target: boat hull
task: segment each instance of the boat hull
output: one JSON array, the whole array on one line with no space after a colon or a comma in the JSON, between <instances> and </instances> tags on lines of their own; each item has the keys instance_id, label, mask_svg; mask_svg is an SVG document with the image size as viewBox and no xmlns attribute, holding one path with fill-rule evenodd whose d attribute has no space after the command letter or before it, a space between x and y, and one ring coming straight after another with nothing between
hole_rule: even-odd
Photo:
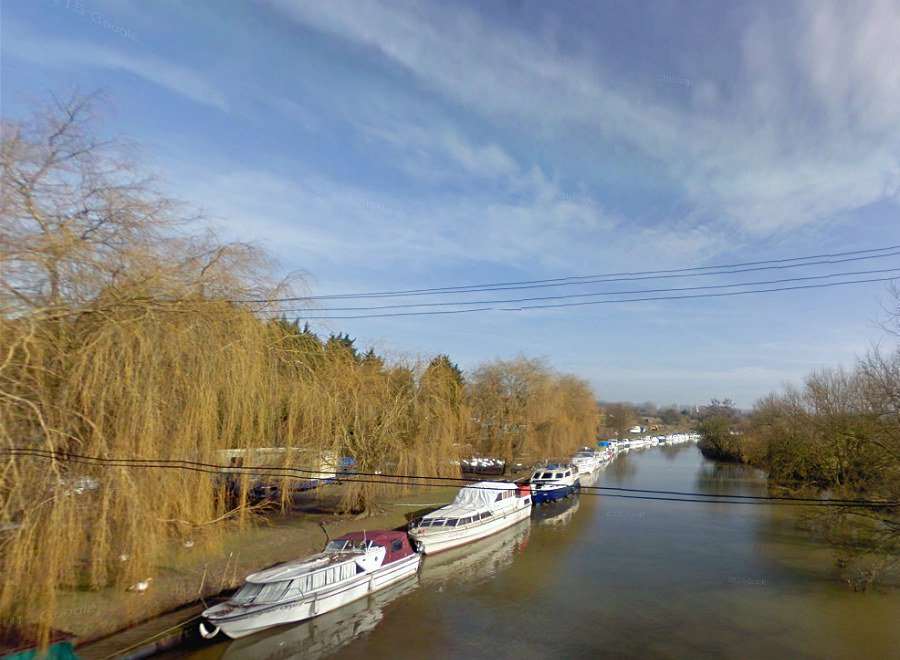
<instances>
[{"instance_id":1,"label":"boat hull","mask_svg":"<svg viewBox=\"0 0 900 660\"><path fill-rule=\"evenodd\" d=\"M436 534L418 534L411 531L410 535L415 541L420 551L427 555L433 554L479 540L503 530L520 521L529 518L531 510L531 502L501 516L496 516L488 522L466 529L454 528L451 533L443 532Z\"/></svg>"},{"instance_id":2,"label":"boat hull","mask_svg":"<svg viewBox=\"0 0 900 660\"><path fill-rule=\"evenodd\" d=\"M417 553L370 572L358 575L351 579L327 589L300 599L284 603L277 603L266 609L221 617L203 617L209 625L219 628L224 634L233 639L237 639L274 626L303 621L336 609L398 582L417 573L422 556Z\"/></svg>"},{"instance_id":3,"label":"boat hull","mask_svg":"<svg viewBox=\"0 0 900 660\"><path fill-rule=\"evenodd\" d=\"M579 475L589 475L596 471L600 466L599 460L593 460L589 462L580 462L574 463L578 469Z\"/></svg>"},{"instance_id":4,"label":"boat hull","mask_svg":"<svg viewBox=\"0 0 900 660\"><path fill-rule=\"evenodd\" d=\"M556 488L550 488L538 490L533 490L532 495L535 504L543 504L560 500L569 496L578 491L578 484L574 485L562 485Z\"/></svg>"}]
</instances>

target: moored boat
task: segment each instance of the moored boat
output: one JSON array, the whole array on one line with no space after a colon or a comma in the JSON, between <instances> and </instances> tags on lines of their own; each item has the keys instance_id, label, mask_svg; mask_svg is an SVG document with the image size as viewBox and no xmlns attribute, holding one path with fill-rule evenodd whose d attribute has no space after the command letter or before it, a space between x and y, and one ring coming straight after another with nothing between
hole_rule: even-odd
<instances>
[{"instance_id":1,"label":"moored boat","mask_svg":"<svg viewBox=\"0 0 900 660\"><path fill-rule=\"evenodd\" d=\"M558 500L569 496L581 488L577 468L571 465L550 464L535 470L530 480L532 494L535 504L541 504Z\"/></svg>"},{"instance_id":2,"label":"moored boat","mask_svg":"<svg viewBox=\"0 0 900 660\"><path fill-rule=\"evenodd\" d=\"M584 474L588 475L599 469L601 461L599 453L589 448L585 447L574 454L570 462L577 468L579 474Z\"/></svg>"},{"instance_id":3,"label":"moored boat","mask_svg":"<svg viewBox=\"0 0 900 660\"><path fill-rule=\"evenodd\" d=\"M431 554L455 547L486 537L529 517L532 505L531 490L528 485L520 486L511 482L486 482L476 483L461 489L452 503L410 523L409 535L415 540L418 549L425 554Z\"/></svg>"},{"instance_id":4,"label":"moored boat","mask_svg":"<svg viewBox=\"0 0 900 660\"><path fill-rule=\"evenodd\" d=\"M204 637L214 637L220 630L229 637L239 638L276 625L302 621L335 609L395 583L416 573L422 556L413 550L405 533L392 531L352 532L329 542L323 552L298 560L281 564L248 576L243 587L227 601L209 608L203 612L199 630Z\"/></svg>"}]
</instances>

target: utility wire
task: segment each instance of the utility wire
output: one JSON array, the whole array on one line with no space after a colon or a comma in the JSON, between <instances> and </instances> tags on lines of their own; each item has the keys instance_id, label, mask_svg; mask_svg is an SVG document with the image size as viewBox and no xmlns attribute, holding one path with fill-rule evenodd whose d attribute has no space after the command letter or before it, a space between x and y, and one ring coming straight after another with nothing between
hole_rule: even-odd
<instances>
[{"instance_id":1,"label":"utility wire","mask_svg":"<svg viewBox=\"0 0 900 660\"><path fill-rule=\"evenodd\" d=\"M301 320L330 320L380 318L456 314L491 311L515 312L536 309L544 309L638 302L647 302L728 297L753 294L829 288L840 286L886 282L896 280L897 276L886 277L802 285L758 289L730 292L693 294L672 296L659 296L565 303L526 305L515 307L479 307L468 309L429 311L396 312L350 315L308 315L296 316Z\"/></svg>"},{"instance_id":2,"label":"utility wire","mask_svg":"<svg viewBox=\"0 0 900 660\"><path fill-rule=\"evenodd\" d=\"M108 458L30 448L0 448L0 455L21 456L52 460L64 459L74 463L108 467L126 467L183 469L197 472L222 475L235 474L246 476L295 479L313 478L309 475L330 475L338 473L302 467L246 466L233 466L178 459L154 459ZM799 497L743 495L735 495L604 486L581 486L582 490L598 495L602 494L615 497L628 497L603 491L656 494L697 498L723 498L741 500L733 503L760 503L773 502L812 505L887 507L900 506L900 502L880 500L804 498ZM424 475L411 475L353 471L344 476L335 476L338 481L392 485L401 485L410 480L422 482L408 485L445 487L459 483L479 483L484 480L461 477L448 477ZM508 490L486 486L477 487L486 490ZM359 477L375 477L375 479L363 479ZM696 499L684 501L709 501ZM435 481L452 483L430 483Z\"/></svg>"},{"instance_id":3,"label":"utility wire","mask_svg":"<svg viewBox=\"0 0 900 660\"><path fill-rule=\"evenodd\" d=\"M633 289L627 290L557 295L521 298L413 303L401 303L385 305L315 308L315 312L356 311L369 311L373 310L470 305L484 305L584 298L592 298L601 296L628 295L722 289L737 287L746 287L819 280L837 277L847 277L898 272L900 267L846 272L769 280L709 285L652 289ZM312 308L298 308L296 309L283 309L261 310L266 313L277 314L307 311Z\"/></svg>"},{"instance_id":4,"label":"utility wire","mask_svg":"<svg viewBox=\"0 0 900 660\"><path fill-rule=\"evenodd\" d=\"M765 261L749 262L715 266L701 266L678 269L584 275L538 280L533 280L400 290L329 294L265 299L241 299L229 301L236 303L267 303L312 300L327 300L353 298L441 295L451 293L466 293L484 291L525 289L598 283L735 274L765 270L775 270L820 265L831 265L856 261L896 256L900 245L894 245L883 248L825 254ZM794 263L802 261L807 263Z\"/></svg>"}]
</instances>

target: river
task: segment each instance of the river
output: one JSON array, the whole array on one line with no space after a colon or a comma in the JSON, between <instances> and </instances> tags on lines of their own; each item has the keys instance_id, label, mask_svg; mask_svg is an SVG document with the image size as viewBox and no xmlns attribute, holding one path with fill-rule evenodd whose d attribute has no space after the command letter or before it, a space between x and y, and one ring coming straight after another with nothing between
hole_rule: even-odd
<instances>
[{"instance_id":1,"label":"river","mask_svg":"<svg viewBox=\"0 0 900 660\"><path fill-rule=\"evenodd\" d=\"M582 495L578 499L541 508L527 521L490 539L425 559L419 577L310 622L193 650L194 658L346 658L372 660L380 658L585 658L606 655L621 658L900 658L900 588L885 588L869 593L854 593L838 580L832 552L797 527L802 508L658 501ZM621 455L598 477L598 485L731 494L765 494L765 477L750 468L708 462L692 444L655 448Z\"/></svg>"}]
</instances>

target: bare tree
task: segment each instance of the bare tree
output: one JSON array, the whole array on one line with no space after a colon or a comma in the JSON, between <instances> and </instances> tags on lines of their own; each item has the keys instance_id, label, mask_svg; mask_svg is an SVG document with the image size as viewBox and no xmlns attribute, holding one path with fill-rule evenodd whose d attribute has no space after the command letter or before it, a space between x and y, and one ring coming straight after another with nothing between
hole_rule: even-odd
<instances>
[{"instance_id":1,"label":"bare tree","mask_svg":"<svg viewBox=\"0 0 900 660\"><path fill-rule=\"evenodd\" d=\"M274 284L258 275L269 270L260 266L261 254L251 246L239 243L221 244L211 233L191 237L185 230L198 218L187 213L184 206L156 190L156 182L136 167L124 142L96 137L96 109L103 98L75 95L65 99L54 99L49 108L24 121L3 120L0 159L2 203L0 207L0 304L9 314L77 308L121 295L127 289L130 296L153 294L158 297L244 295L252 298L272 294Z\"/></svg>"}]
</instances>

